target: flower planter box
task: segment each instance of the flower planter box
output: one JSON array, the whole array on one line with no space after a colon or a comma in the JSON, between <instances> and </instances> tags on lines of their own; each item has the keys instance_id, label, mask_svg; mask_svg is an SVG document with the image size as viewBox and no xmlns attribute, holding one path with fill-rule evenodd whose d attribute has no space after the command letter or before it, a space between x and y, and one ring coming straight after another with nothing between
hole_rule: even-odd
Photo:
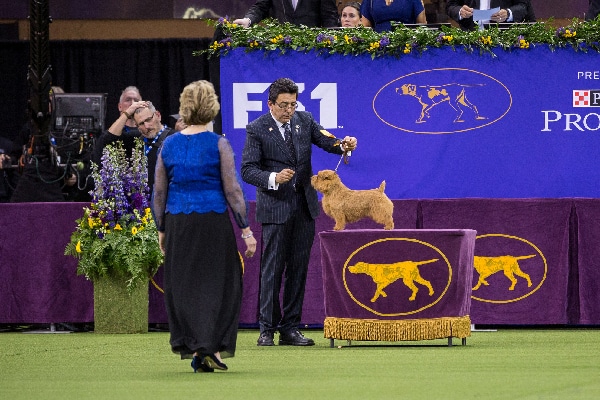
<instances>
[{"instance_id":1,"label":"flower planter box","mask_svg":"<svg viewBox=\"0 0 600 400\"><path fill-rule=\"evenodd\" d=\"M106 334L143 333L148 333L148 282L136 285L130 293L127 290L127 282L123 277L103 276L94 280L94 332Z\"/></svg>"}]
</instances>

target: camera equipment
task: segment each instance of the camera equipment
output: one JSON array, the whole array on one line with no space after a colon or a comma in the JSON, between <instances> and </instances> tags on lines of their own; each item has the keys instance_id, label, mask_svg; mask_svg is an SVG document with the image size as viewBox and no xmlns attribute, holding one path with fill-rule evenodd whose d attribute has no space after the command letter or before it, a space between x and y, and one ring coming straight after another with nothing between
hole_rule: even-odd
<instances>
[{"instance_id":1,"label":"camera equipment","mask_svg":"<svg viewBox=\"0 0 600 400\"><path fill-rule=\"evenodd\" d=\"M97 137L103 132L106 112L106 105L107 93L56 93L52 103L52 118L50 140L62 162L70 163L85 159L89 160Z\"/></svg>"}]
</instances>

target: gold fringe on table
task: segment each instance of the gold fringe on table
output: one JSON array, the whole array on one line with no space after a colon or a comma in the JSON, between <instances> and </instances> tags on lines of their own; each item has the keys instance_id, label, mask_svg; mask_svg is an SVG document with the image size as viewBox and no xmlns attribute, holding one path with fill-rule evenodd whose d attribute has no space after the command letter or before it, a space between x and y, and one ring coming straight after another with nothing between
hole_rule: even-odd
<instances>
[{"instance_id":1,"label":"gold fringe on table","mask_svg":"<svg viewBox=\"0 0 600 400\"><path fill-rule=\"evenodd\" d=\"M450 337L465 338L471 336L471 323L469 315L461 317L449 317L425 319L390 320L378 320L326 317L324 324L324 337L331 339L366 341L413 341L446 338Z\"/></svg>"}]
</instances>

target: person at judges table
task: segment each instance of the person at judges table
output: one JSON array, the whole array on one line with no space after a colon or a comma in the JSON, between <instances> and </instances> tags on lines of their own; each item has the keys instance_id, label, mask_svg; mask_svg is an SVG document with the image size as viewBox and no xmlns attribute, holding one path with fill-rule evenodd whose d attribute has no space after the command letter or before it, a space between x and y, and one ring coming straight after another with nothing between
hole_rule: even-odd
<instances>
[{"instance_id":1,"label":"person at judges table","mask_svg":"<svg viewBox=\"0 0 600 400\"><path fill-rule=\"evenodd\" d=\"M274 332L280 331L279 345L313 346L315 341L306 337L299 331L309 259L315 233L315 219L321 211L316 191L311 185L310 179L313 174L311 162L313 144L330 153L341 154L346 150L355 150L357 142L356 138L347 136L342 140L335 138L314 120L310 113L303 111L296 112L298 91L298 86L289 78L280 78L271 84L268 90L268 106L270 111L246 126L247 134L242 156L241 173L244 181L256 187L256 220L262 224L262 253L260 271L259 317L260 333L257 346L274 346ZM283 305L278 301L283 281Z\"/></svg>"},{"instance_id":2,"label":"person at judges table","mask_svg":"<svg viewBox=\"0 0 600 400\"><path fill-rule=\"evenodd\" d=\"M212 84L206 81L196 81L186 86L180 96L180 114L187 127L166 139L158 156L153 199L153 211L159 233L159 245L165 256L164 271L165 304L168 318L171 349L183 358L192 358L192 369L211 372L215 369L227 370L222 358L234 357L242 296L242 268L228 206L246 244L245 257L252 257L256 250L256 241L249 227L247 215L247 204L235 166L233 150L225 137L208 130L208 125L219 112L220 106Z\"/></svg>"},{"instance_id":3,"label":"person at judges table","mask_svg":"<svg viewBox=\"0 0 600 400\"><path fill-rule=\"evenodd\" d=\"M256 24L268 17L273 17L281 23L287 22L297 25L305 25L309 27L324 27L326 28L339 26L339 17L336 5L335 0L257 0L246 13L244 18L234 20L233 22L246 28L252 24Z\"/></svg>"},{"instance_id":4,"label":"person at judges table","mask_svg":"<svg viewBox=\"0 0 600 400\"><path fill-rule=\"evenodd\" d=\"M142 101L142 97L138 88L134 86L128 86L121 93L118 104L119 116L108 129L97 139L92 160L96 164L101 165L102 152L105 146L117 141L121 141L129 157L133 146L133 141L135 137L139 137L140 133L133 119L133 114L137 108L145 106L146 102Z\"/></svg>"},{"instance_id":5,"label":"person at judges table","mask_svg":"<svg viewBox=\"0 0 600 400\"><path fill-rule=\"evenodd\" d=\"M589 7L588 11L585 16L585 20L589 21L590 20L596 19L596 18L600 12L600 0L590 0L589 3Z\"/></svg>"},{"instance_id":6,"label":"person at judges table","mask_svg":"<svg viewBox=\"0 0 600 400\"><path fill-rule=\"evenodd\" d=\"M526 21L526 17L535 19L531 5L529 0L489 0L489 10L500 6L500 10L491 16L491 22L499 23L512 22L534 22L532 21ZM446 12L449 17L458 22L461 28L465 30L472 30L477 28L477 24L473 19L473 10L481 8L482 1L478 0L449 0L446 4Z\"/></svg>"},{"instance_id":7,"label":"person at judges table","mask_svg":"<svg viewBox=\"0 0 600 400\"><path fill-rule=\"evenodd\" d=\"M378 32L390 31L392 28L392 22L399 22L407 24L427 24L425 10L422 0L363 0L361 5L362 23L365 27L371 27Z\"/></svg>"},{"instance_id":8,"label":"person at judges table","mask_svg":"<svg viewBox=\"0 0 600 400\"><path fill-rule=\"evenodd\" d=\"M362 15L360 11L361 3L353 1L346 4L342 10L341 15L341 27L356 27L361 25L361 19Z\"/></svg>"}]
</instances>

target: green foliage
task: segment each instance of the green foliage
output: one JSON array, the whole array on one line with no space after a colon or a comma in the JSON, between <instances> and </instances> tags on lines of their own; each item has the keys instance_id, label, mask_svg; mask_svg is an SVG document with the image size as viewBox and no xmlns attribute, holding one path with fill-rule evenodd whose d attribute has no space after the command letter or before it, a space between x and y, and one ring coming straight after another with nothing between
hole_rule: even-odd
<instances>
[{"instance_id":1,"label":"green foliage","mask_svg":"<svg viewBox=\"0 0 600 400\"><path fill-rule=\"evenodd\" d=\"M127 160L122 146L107 146L102 157L102 171L94 164L92 173L95 183L93 201L89 207L84 207L84 216L76 221L77 225L65 250L65 255L71 255L78 259L77 273L93 281L102 276L123 277L127 283L127 288L130 292L140 283L146 281L154 275L164 259L159 247L157 230L148 205L147 198L148 190L146 168L142 141L137 142L131 160Z\"/></svg>"},{"instance_id":2,"label":"green foliage","mask_svg":"<svg viewBox=\"0 0 600 400\"><path fill-rule=\"evenodd\" d=\"M465 51L496 56L495 51L525 50L540 45L546 45L553 49L563 47L571 47L578 51L600 50L600 18L593 21L583 21L575 19L567 26L556 29L548 21L531 24L514 24L508 29L499 30L496 26L483 30L465 31L458 28L444 26L440 29L431 29L424 26L412 30L399 23L389 32L378 33L369 28L362 27L338 29L312 28L285 23L281 24L275 20L269 19L246 29L221 17L218 21L207 20L208 24L214 25L225 33L225 38L212 44L208 49L195 52L196 55L206 54L210 57L223 55L235 48L244 48L248 51L278 51L283 54L290 50L305 52L315 51L319 54L333 54L352 55L369 54L372 59L383 56L399 57L412 53L420 53L429 49L449 46L454 49L461 48Z\"/></svg>"}]
</instances>

